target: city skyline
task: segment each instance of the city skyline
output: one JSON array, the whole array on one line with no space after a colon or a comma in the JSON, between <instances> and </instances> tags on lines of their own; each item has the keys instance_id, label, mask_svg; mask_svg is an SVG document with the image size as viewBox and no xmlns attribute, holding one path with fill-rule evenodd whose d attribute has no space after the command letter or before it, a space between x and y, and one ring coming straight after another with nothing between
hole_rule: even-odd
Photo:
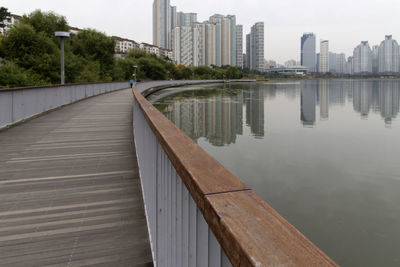
<instances>
[{"instance_id":1,"label":"city skyline","mask_svg":"<svg viewBox=\"0 0 400 267\"><path fill-rule=\"evenodd\" d=\"M352 55L353 49L363 41L369 40L370 46L379 45L386 35L393 35L393 39L400 39L400 33L396 26L400 21L395 14L396 7L400 7L400 3L393 1L386 1L384 6L381 1L371 0L362 2L366 12L360 12L355 19L354 13L359 4L342 1L327 1L322 7L320 2L312 0L299 3L295 1L266 2L258 0L242 1L211 1L191 2L180 0L172 0L170 5L177 5L182 12L197 12L199 21L205 21L212 13L233 14L237 16L237 24L243 24L243 32L248 33L255 21L265 21L265 58L275 60L281 64L291 59L300 60L300 45L298 39L306 32L314 32L318 43L322 39L330 40L330 50L344 53L348 56ZM47 0L31 1L18 1L4 0L2 4L13 13L20 15L39 9L46 11L53 11L62 15L66 16L71 26L83 28L94 28L109 35L115 35L135 40L141 42L152 43L152 1L130 1L126 0L108 1L90 1L80 2L72 0L67 3ZM338 8L338 12L331 12L330 8L323 9L324 6L328 7L332 4ZM96 12L89 12L95 3ZM251 6L258 7L250 10ZM138 8L142 12L135 12ZM212 12L209 10L212 5ZM113 10L112 14L108 10ZM108 15L108 19L103 18ZM76 9L77 4L80 8ZM391 8L387 8L388 4Z\"/></svg>"}]
</instances>

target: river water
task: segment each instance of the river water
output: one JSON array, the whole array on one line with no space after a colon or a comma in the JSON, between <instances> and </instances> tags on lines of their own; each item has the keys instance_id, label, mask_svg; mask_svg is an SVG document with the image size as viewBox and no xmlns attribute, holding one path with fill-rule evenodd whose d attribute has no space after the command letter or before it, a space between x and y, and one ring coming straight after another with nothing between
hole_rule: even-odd
<instances>
[{"instance_id":1,"label":"river water","mask_svg":"<svg viewBox=\"0 0 400 267\"><path fill-rule=\"evenodd\" d=\"M342 266L400 266L400 123L399 118L400 80L313 80L296 82L235 84L225 85L206 85L164 90L149 98L160 111L203 148L237 176L313 242Z\"/></svg>"}]
</instances>

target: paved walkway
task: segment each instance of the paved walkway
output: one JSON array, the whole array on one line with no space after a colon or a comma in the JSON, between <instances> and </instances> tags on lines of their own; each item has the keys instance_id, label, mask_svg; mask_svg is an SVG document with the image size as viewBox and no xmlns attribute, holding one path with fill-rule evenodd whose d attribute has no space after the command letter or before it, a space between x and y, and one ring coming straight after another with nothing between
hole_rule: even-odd
<instances>
[{"instance_id":1,"label":"paved walkway","mask_svg":"<svg viewBox=\"0 0 400 267\"><path fill-rule=\"evenodd\" d=\"M132 134L132 94L129 89L89 99L60 109L13 128L0 132L0 266L152 266L152 261L137 165Z\"/></svg>"}]
</instances>

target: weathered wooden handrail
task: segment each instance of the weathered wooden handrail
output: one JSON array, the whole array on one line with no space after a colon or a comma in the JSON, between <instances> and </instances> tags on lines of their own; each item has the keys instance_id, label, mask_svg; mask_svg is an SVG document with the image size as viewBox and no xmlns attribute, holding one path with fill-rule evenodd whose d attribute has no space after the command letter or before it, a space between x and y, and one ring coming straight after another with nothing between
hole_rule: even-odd
<instances>
[{"instance_id":1,"label":"weathered wooden handrail","mask_svg":"<svg viewBox=\"0 0 400 267\"><path fill-rule=\"evenodd\" d=\"M212 234L208 238L208 248L197 247L197 253L191 256L196 258L190 265L191 255L182 254L165 247L165 241L172 246L181 247L180 240L182 236L174 237L175 233L185 234L186 228L182 232L178 231L180 218L179 211L185 211L186 207L178 191L181 181L188 191L212 232L233 266L337 266L335 262L317 247L244 184L235 176L195 143L146 100L138 90L134 88L133 92L135 101L134 112L134 124L135 138L141 175L154 259L157 266L195 266L224 266L228 266L224 256L214 253L215 247ZM202 239L202 234L197 222L197 239ZM172 174L173 178L176 172L177 180L169 178ZM168 227L175 222L179 222L177 226ZM207 264L201 259L208 256ZM163 157L164 152L171 165ZM174 203L174 194L178 195ZM167 193L161 192L166 187ZM172 202L172 209L167 205ZM164 233L170 229L172 233ZM185 217L182 223L186 225ZM166 230L163 223L168 225ZM148 137L152 141L145 141ZM178 183L174 190L174 183ZM173 184L171 192L170 183ZM197 241L197 246L202 245ZM202 252L207 249L208 253ZM174 259L174 255L179 259Z\"/></svg>"}]
</instances>

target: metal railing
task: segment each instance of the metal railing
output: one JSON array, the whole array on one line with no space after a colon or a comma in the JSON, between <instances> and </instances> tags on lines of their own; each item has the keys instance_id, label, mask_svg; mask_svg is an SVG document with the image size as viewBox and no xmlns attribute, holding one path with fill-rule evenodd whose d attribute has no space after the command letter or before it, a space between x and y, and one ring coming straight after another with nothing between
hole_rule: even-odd
<instances>
[{"instance_id":1,"label":"metal railing","mask_svg":"<svg viewBox=\"0 0 400 267\"><path fill-rule=\"evenodd\" d=\"M72 84L66 85L59 85L36 87L8 88L0 89L0 129L36 116L40 114L65 105L87 98L109 92L126 88L129 88L129 82L111 82L109 83Z\"/></svg>"},{"instance_id":2,"label":"metal railing","mask_svg":"<svg viewBox=\"0 0 400 267\"><path fill-rule=\"evenodd\" d=\"M317 266L337 266L334 262L267 204L241 182L238 178L228 171L189 138L147 101L141 93L151 88L155 84L140 84L140 92L133 88L134 100L133 117L135 141L150 238L155 266Z\"/></svg>"}]
</instances>

